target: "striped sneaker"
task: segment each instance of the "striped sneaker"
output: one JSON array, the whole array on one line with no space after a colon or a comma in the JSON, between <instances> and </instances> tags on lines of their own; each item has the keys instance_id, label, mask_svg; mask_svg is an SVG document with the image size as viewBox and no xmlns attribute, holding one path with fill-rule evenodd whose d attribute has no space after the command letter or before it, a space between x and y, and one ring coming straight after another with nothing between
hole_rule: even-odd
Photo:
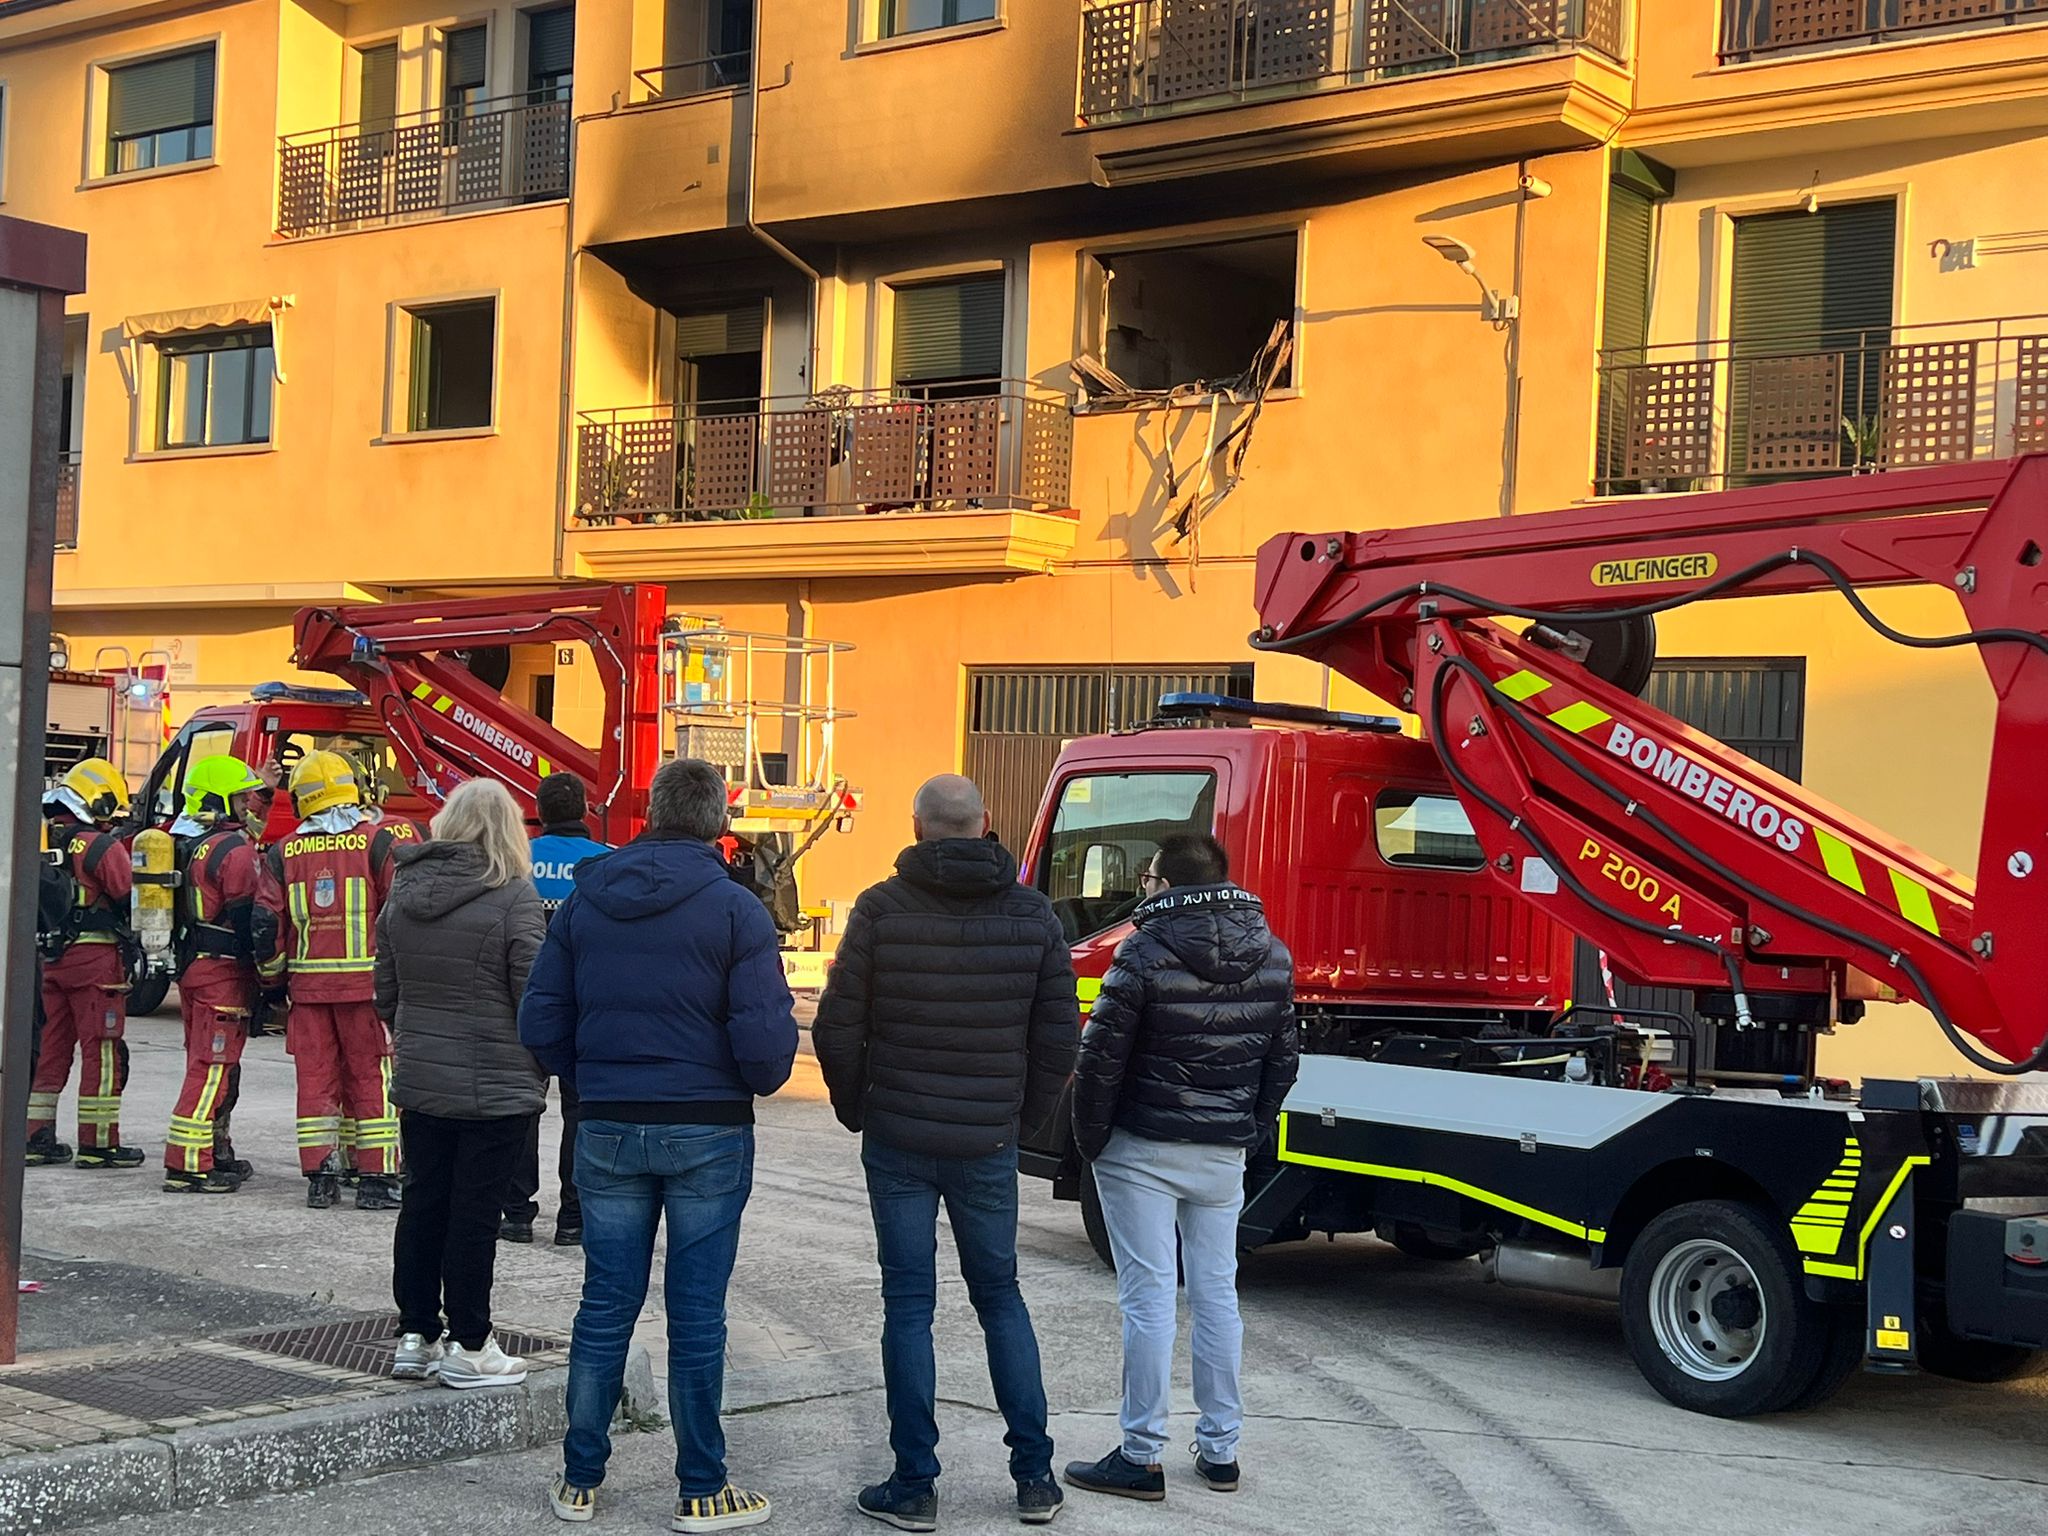
<instances>
[{"instance_id":1,"label":"striped sneaker","mask_svg":"<svg viewBox=\"0 0 2048 1536\"><path fill-rule=\"evenodd\" d=\"M722 1490L711 1496L679 1499L671 1527L673 1531L686 1533L713 1532L763 1524L771 1517L771 1501L764 1495L739 1489L728 1483Z\"/></svg>"},{"instance_id":2,"label":"striped sneaker","mask_svg":"<svg viewBox=\"0 0 2048 1536\"><path fill-rule=\"evenodd\" d=\"M550 1501L553 1512L560 1520L573 1523L588 1522L594 1518L597 1495L596 1488L579 1487L569 1482L566 1476L557 1476L550 1493Z\"/></svg>"}]
</instances>

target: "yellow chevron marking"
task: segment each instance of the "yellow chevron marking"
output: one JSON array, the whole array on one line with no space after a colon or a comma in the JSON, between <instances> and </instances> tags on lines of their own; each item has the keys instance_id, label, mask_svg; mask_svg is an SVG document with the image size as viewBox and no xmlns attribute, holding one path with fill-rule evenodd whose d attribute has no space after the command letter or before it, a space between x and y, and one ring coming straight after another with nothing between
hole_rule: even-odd
<instances>
[{"instance_id":1,"label":"yellow chevron marking","mask_svg":"<svg viewBox=\"0 0 2048 1536\"><path fill-rule=\"evenodd\" d=\"M1578 701L1548 715L1551 722L1574 734L1580 734L1613 718L1609 713L1586 701Z\"/></svg>"},{"instance_id":2,"label":"yellow chevron marking","mask_svg":"<svg viewBox=\"0 0 2048 1536\"><path fill-rule=\"evenodd\" d=\"M1939 936L1939 927L1932 907L1930 893L1924 885L1897 870L1890 870L1890 878L1901 915L1927 932Z\"/></svg>"},{"instance_id":3,"label":"yellow chevron marking","mask_svg":"<svg viewBox=\"0 0 2048 1536\"><path fill-rule=\"evenodd\" d=\"M1552 687L1550 681L1528 670L1522 670L1503 679L1496 685L1501 693L1507 697L1518 702L1524 701Z\"/></svg>"},{"instance_id":4,"label":"yellow chevron marking","mask_svg":"<svg viewBox=\"0 0 2048 1536\"><path fill-rule=\"evenodd\" d=\"M1813 830L1827 872L1833 879L1860 894L1867 894L1860 868L1854 852L1849 845L1826 830L1816 826Z\"/></svg>"}]
</instances>

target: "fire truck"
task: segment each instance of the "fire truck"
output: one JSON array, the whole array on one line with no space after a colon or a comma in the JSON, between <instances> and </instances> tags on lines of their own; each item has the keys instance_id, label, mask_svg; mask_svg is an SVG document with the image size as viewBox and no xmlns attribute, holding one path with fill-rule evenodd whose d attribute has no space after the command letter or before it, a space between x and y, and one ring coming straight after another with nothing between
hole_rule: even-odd
<instances>
[{"instance_id":1,"label":"fire truck","mask_svg":"<svg viewBox=\"0 0 2048 1536\"><path fill-rule=\"evenodd\" d=\"M1072 940L1085 1009L1130 925L1141 862L1173 831L1213 830L1294 955L1303 1062L1272 1141L1249 1157L1241 1245L1374 1231L1421 1260L1479 1260L1498 1283L1616 1300L1631 1356L1650 1385L1684 1409L1735 1417L1817 1404L1860 1366L1988 1381L2035 1370L2048 1343L2048 999L2048 574L2048 458L2032 457L1403 530L1280 535L1259 552L1254 651L1310 657L1420 719L1420 740L1394 719L1183 697L1153 729L1075 741L1059 757L1032 835L1024 876L1050 895ZM1645 702L1657 615L1705 600L1827 591L1903 648L1974 647L1998 699L1977 878L1973 881ZM1982 1077L1840 1083L1816 1073L1816 1042L1878 1001L1917 1002ZM1693 1008L1659 1014L1568 998L1573 938L1595 943L1625 980L1691 994ZM1966 627L1949 636L1902 635L1869 608L1864 589L1931 583L1958 597ZM1076 1200L1100 1252L1100 1206L1062 1115L1025 1152L1024 1165Z\"/></svg>"},{"instance_id":2,"label":"fire truck","mask_svg":"<svg viewBox=\"0 0 2048 1536\"><path fill-rule=\"evenodd\" d=\"M260 684L245 702L201 708L185 722L149 770L138 792L138 815L166 827L181 807L185 775L203 757L230 752L283 783L306 752L335 749L354 761L383 814L425 820L464 779L490 776L504 783L537 826L537 787L552 771L573 771L588 785L593 826L600 840L619 844L640 832L653 771L670 755L702 756L724 769L733 812L734 853L786 936L785 966L800 983L819 967L823 909L801 907L794 886L797 861L827 830L848 825L861 799L838 769L837 667L846 643L729 628L710 617L671 618L662 586L642 584L584 587L441 602L305 608L295 616L294 667L333 676L342 687ZM586 745L500 693L505 648L523 644L564 648L593 671L604 700L595 746ZM287 836L295 824L287 795L274 800L264 840Z\"/></svg>"}]
</instances>

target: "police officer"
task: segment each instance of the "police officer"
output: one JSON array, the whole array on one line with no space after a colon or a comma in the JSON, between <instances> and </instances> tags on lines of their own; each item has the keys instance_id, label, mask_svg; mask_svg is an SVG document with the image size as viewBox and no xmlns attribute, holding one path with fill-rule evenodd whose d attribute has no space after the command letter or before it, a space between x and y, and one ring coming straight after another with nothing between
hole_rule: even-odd
<instances>
[{"instance_id":1,"label":"police officer","mask_svg":"<svg viewBox=\"0 0 2048 1536\"><path fill-rule=\"evenodd\" d=\"M260 976L267 987L288 990L291 1005L286 1041L296 1063L299 1155L310 1209L328 1209L340 1195L340 1109L359 1124L357 1209L396 1209L397 1116L388 1098L390 1035L374 1009L374 933L378 912L389 893L397 845L418 840L417 828L406 822L377 823L363 799L356 768L338 752L308 751L291 772L288 786L300 824L295 833L268 849L251 927Z\"/></svg>"},{"instance_id":2,"label":"police officer","mask_svg":"<svg viewBox=\"0 0 2048 1536\"><path fill-rule=\"evenodd\" d=\"M90 757L74 767L44 799L49 841L73 885L72 911L46 945L41 987L44 1027L29 1098L27 1164L36 1165L71 1162L73 1149L55 1139L55 1119L75 1048L81 1058L77 1166L83 1169L134 1168L146 1160L142 1150L120 1145L118 1112L129 1068L125 1034L127 911L134 884L129 850L109 829L128 815L130 802L126 781L111 761Z\"/></svg>"},{"instance_id":3,"label":"police officer","mask_svg":"<svg viewBox=\"0 0 2048 1536\"><path fill-rule=\"evenodd\" d=\"M176 1193L227 1194L238 1188L249 1167L234 1157L226 1126L236 1097L257 987L251 924L261 872L256 842L269 801L268 785L243 760L221 754L194 763L185 777L185 811L169 830L179 845L178 989L184 1026L186 1073L167 1133L164 1190Z\"/></svg>"}]
</instances>

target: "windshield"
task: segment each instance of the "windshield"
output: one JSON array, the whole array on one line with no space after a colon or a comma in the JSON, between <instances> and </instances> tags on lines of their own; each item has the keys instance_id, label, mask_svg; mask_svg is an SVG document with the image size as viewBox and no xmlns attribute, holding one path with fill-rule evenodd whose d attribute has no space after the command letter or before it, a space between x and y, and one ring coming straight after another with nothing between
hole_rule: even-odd
<instances>
[{"instance_id":1,"label":"windshield","mask_svg":"<svg viewBox=\"0 0 2048 1536\"><path fill-rule=\"evenodd\" d=\"M1051 898L1069 942L1103 931L1128 917L1140 900L1138 877L1165 838L1180 833L1213 831L1215 779L1211 772L1182 771L1081 775L1064 781L1038 872L1039 887Z\"/></svg>"},{"instance_id":2,"label":"windshield","mask_svg":"<svg viewBox=\"0 0 2048 1536\"><path fill-rule=\"evenodd\" d=\"M323 750L340 753L354 763L368 792L365 797L381 804L390 799L406 797L411 787L387 735L377 731L315 732L297 731L276 736L276 761L280 783L288 783L290 771L309 752Z\"/></svg>"}]
</instances>

